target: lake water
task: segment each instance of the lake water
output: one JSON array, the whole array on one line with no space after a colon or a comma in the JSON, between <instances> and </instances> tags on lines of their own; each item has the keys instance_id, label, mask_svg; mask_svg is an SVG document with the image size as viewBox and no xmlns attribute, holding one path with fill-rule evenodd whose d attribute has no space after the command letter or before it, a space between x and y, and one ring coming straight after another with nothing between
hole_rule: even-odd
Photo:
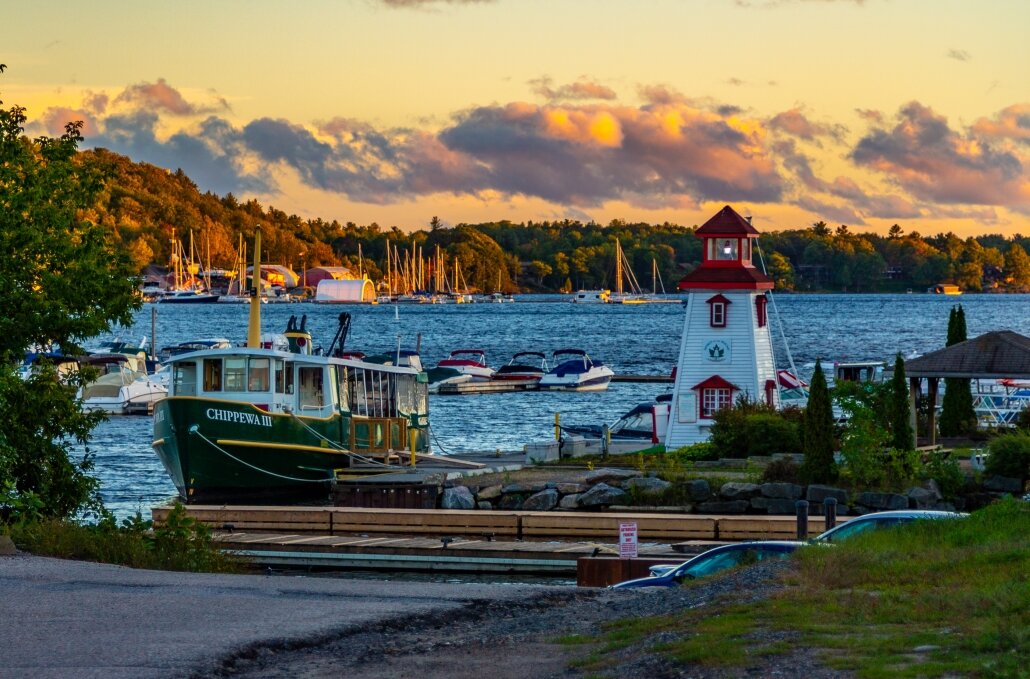
<instances>
[{"instance_id":1,"label":"lake water","mask_svg":"<svg viewBox=\"0 0 1030 679\"><path fill-rule=\"evenodd\" d=\"M306 303L263 305L263 331L282 332L290 315L305 315L316 346L329 346L341 311L353 315L346 348L371 353L414 347L420 335L423 364L432 366L454 349L483 349L494 368L506 362L516 351L547 351L567 347L580 348L611 366L617 374L668 375L677 359L684 309L678 304L630 305L578 305L539 295L504 304L339 306ZM891 360L898 351L907 356L944 347L949 310L957 302L964 306L969 337L1004 328L1030 336L1030 295L966 295L955 297L915 294L911 295L776 295L774 302L778 312L769 315L780 367L788 367L783 346L787 345L802 376L810 375L815 360ZM607 391L596 393L535 392L429 397L432 438L435 452L521 450L525 443L553 438L554 413L561 413L563 423L610 423L629 408L669 388L666 384L613 383ZM107 506L120 518L170 499L176 492L151 447L151 417L114 417L98 427L90 444ZM158 347L204 337L225 337L235 342L245 339L248 313L246 305L148 305L137 314L134 327L120 329L116 335L128 341L151 335L151 312L156 307Z\"/></svg>"}]
</instances>

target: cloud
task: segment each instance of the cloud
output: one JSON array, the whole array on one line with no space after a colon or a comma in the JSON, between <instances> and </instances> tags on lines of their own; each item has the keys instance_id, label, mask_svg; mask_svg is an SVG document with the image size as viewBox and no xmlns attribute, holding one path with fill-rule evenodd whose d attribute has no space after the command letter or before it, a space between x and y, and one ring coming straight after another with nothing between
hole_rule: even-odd
<instances>
[{"instance_id":1,"label":"cloud","mask_svg":"<svg viewBox=\"0 0 1030 679\"><path fill-rule=\"evenodd\" d=\"M975 133L991 139L1012 140L1030 144L1030 102L1007 107L997 114L993 119L987 118L981 118L973 124L972 129Z\"/></svg>"},{"instance_id":2,"label":"cloud","mask_svg":"<svg viewBox=\"0 0 1030 679\"><path fill-rule=\"evenodd\" d=\"M89 112L82 109L75 109L64 107L53 107L44 111L41 121L48 136L59 136L64 133L65 126L69 123L82 120L83 124L80 132L84 138L92 137L98 134L98 128L95 119Z\"/></svg>"},{"instance_id":3,"label":"cloud","mask_svg":"<svg viewBox=\"0 0 1030 679\"><path fill-rule=\"evenodd\" d=\"M805 140L814 140L818 137L827 136L838 140L847 129L840 125L831 125L814 123L808 119L800 109L794 108L775 115L767 122L770 128L782 131Z\"/></svg>"},{"instance_id":4,"label":"cloud","mask_svg":"<svg viewBox=\"0 0 1030 679\"><path fill-rule=\"evenodd\" d=\"M946 53L946 58L953 59L959 61L965 62L971 60L971 55L967 52L963 50L957 49L949 49Z\"/></svg>"},{"instance_id":5,"label":"cloud","mask_svg":"<svg viewBox=\"0 0 1030 679\"><path fill-rule=\"evenodd\" d=\"M114 103L142 109L163 111L178 116L190 116L200 114L216 112L220 110L228 110L228 105L224 99L219 99L216 106L199 106L186 100L178 90L168 85L165 79L161 78L155 83L141 83L129 86L115 98Z\"/></svg>"},{"instance_id":6,"label":"cloud","mask_svg":"<svg viewBox=\"0 0 1030 679\"><path fill-rule=\"evenodd\" d=\"M600 100L615 100L617 96L614 90L604 85L582 78L575 82L560 86L556 89L552 87L552 80L548 77L543 77L530 81L533 91L551 102L595 99Z\"/></svg>"},{"instance_id":7,"label":"cloud","mask_svg":"<svg viewBox=\"0 0 1030 679\"><path fill-rule=\"evenodd\" d=\"M1012 151L992 144L990 138L971 132L964 134L951 130L946 119L919 103L913 101L897 113L895 126L890 129L875 127L857 143L850 158L858 164L885 174L892 182L906 190L918 199L947 204L1002 205L1024 210L1030 209L1030 179L1021 159Z\"/></svg>"}]
</instances>

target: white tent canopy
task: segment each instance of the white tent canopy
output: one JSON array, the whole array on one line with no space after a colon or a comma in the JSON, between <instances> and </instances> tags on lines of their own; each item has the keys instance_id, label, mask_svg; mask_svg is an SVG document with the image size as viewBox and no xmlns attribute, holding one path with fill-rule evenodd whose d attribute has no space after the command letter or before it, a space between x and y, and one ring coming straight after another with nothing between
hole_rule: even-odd
<instances>
[{"instance_id":1,"label":"white tent canopy","mask_svg":"<svg viewBox=\"0 0 1030 679\"><path fill-rule=\"evenodd\" d=\"M314 301L324 303L374 303L376 299L376 292L373 284L368 278L361 280L337 280L327 279L319 281L316 290Z\"/></svg>"}]
</instances>

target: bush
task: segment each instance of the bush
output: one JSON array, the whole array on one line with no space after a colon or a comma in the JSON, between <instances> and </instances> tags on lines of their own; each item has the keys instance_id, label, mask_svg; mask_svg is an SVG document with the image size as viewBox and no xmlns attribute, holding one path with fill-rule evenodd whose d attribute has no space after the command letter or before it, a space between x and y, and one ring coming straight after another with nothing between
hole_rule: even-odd
<instances>
[{"instance_id":1,"label":"bush","mask_svg":"<svg viewBox=\"0 0 1030 679\"><path fill-rule=\"evenodd\" d=\"M725 408L715 413L710 442L717 459L726 458L742 458L748 455L769 455L777 453L791 453L798 452L800 448L799 430L797 425L789 421L782 415L769 406L740 397L732 408Z\"/></svg>"},{"instance_id":2,"label":"bush","mask_svg":"<svg viewBox=\"0 0 1030 679\"><path fill-rule=\"evenodd\" d=\"M1025 483L1030 476L1030 434L1023 431L1017 431L1000 435L990 440L988 447L989 454L985 463L985 474L994 475L1017 478Z\"/></svg>"},{"instance_id":3,"label":"bush","mask_svg":"<svg viewBox=\"0 0 1030 679\"><path fill-rule=\"evenodd\" d=\"M791 457L782 457L774 460L767 465L762 474L761 479L761 483L778 482L800 484L800 467Z\"/></svg>"},{"instance_id":4,"label":"bush","mask_svg":"<svg viewBox=\"0 0 1030 679\"><path fill-rule=\"evenodd\" d=\"M930 452L923 471L924 478L935 480L942 494L946 499L953 499L959 496L966 483L966 476L961 470L958 460L941 452Z\"/></svg>"},{"instance_id":5,"label":"bush","mask_svg":"<svg viewBox=\"0 0 1030 679\"><path fill-rule=\"evenodd\" d=\"M767 456L777 454L788 454L800 452L801 447L797 426L778 414L766 413L757 413L745 417L744 424L744 431L748 455Z\"/></svg>"}]
</instances>

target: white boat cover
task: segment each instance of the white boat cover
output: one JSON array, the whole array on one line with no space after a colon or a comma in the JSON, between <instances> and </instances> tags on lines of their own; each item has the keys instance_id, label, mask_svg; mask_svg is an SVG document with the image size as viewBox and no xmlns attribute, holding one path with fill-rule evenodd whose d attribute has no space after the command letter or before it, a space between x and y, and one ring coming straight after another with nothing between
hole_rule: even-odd
<instances>
[{"instance_id":1,"label":"white boat cover","mask_svg":"<svg viewBox=\"0 0 1030 679\"><path fill-rule=\"evenodd\" d=\"M369 279L357 280L339 280L325 279L320 281L317 286L314 301L326 303L375 303L377 299L375 288L373 284Z\"/></svg>"}]
</instances>

